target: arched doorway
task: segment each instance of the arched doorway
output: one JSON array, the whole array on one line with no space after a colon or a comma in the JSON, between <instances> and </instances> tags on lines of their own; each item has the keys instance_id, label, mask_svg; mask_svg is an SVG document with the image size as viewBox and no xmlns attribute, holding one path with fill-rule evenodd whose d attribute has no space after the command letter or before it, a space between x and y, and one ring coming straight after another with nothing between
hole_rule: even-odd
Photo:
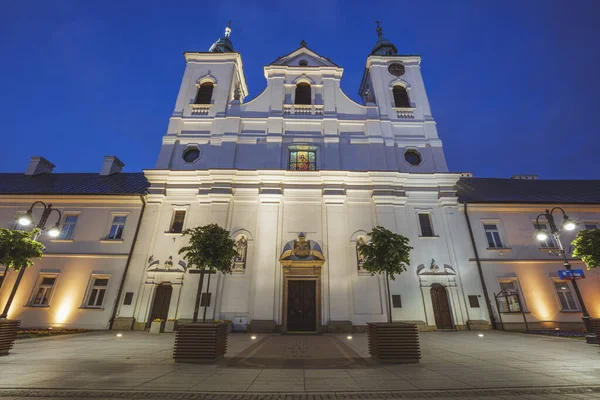
<instances>
[{"instance_id":1,"label":"arched doorway","mask_svg":"<svg viewBox=\"0 0 600 400\"><path fill-rule=\"evenodd\" d=\"M453 329L450 307L447 292L445 287L440 284L432 284L430 292L431 294L431 298L434 314L435 322L438 329Z\"/></svg>"},{"instance_id":2,"label":"arched doorway","mask_svg":"<svg viewBox=\"0 0 600 400\"><path fill-rule=\"evenodd\" d=\"M172 287L170 283L162 283L156 288L152 310L147 326L149 326L154 319L159 318L163 320L160 331L163 332L165 324L168 318L168 312L169 310L172 292Z\"/></svg>"}]
</instances>

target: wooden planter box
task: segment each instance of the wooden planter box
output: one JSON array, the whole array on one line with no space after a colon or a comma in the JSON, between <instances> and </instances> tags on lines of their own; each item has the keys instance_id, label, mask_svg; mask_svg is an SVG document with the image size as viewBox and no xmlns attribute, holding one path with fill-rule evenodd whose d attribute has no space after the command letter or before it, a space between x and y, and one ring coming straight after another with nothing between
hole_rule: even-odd
<instances>
[{"instance_id":1,"label":"wooden planter box","mask_svg":"<svg viewBox=\"0 0 600 400\"><path fill-rule=\"evenodd\" d=\"M421 357L420 350L418 332L416 324L408 323L368 323L368 340L369 352L372 358L383 363L418 363Z\"/></svg>"},{"instance_id":2,"label":"wooden planter box","mask_svg":"<svg viewBox=\"0 0 600 400\"><path fill-rule=\"evenodd\" d=\"M208 363L216 361L224 357L227 348L228 328L228 323L192 323L188 324L182 324L178 326L175 339L174 354L173 356L176 362L189 363Z\"/></svg>"},{"instance_id":3,"label":"wooden planter box","mask_svg":"<svg viewBox=\"0 0 600 400\"><path fill-rule=\"evenodd\" d=\"M591 321L592 329L595 334L595 338L591 338L591 340L587 340L589 344L600 344L600 319L594 318Z\"/></svg>"},{"instance_id":4,"label":"wooden planter box","mask_svg":"<svg viewBox=\"0 0 600 400\"><path fill-rule=\"evenodd\" d=\"M2 319L0 322L0 356L7 355L12 348L17 336L17 332L21 321L19 320L14 320Z\"/></svg>"}]
</instances>

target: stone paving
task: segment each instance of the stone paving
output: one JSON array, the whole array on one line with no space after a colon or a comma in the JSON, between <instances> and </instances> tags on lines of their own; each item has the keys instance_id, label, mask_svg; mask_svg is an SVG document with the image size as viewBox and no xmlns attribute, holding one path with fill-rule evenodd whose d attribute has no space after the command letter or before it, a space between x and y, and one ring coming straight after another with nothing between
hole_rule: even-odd
<instances>
[{"instance_id":1,"label":"stone paving","mask_svg":"<svg viewBox=\"0 0 600 400\"><path fill-rule=\"evenodd\" d=\"M600 346L591 346L580 340L498 332L485 332L482 338L475 332L433 332L420 334L423 357L419 365L379 365L370 361L355 368L323 369L269 369L228 367L228 361L255 343L248 334L234 334L230 336L227 359L212 365L175 364L172 359L173 334L154 336L144 332L123 332L123 337L117 337L114 332L101 332L40 339L18 340L11 355L0 358L0 399L55 398L216 399L234 398L243 399L289 399L428 398L543 399L600 398ZM363 357L368 357L366 334L354 334L351 340L342 335L337 336Z\"/></svg>"}]
</instances>

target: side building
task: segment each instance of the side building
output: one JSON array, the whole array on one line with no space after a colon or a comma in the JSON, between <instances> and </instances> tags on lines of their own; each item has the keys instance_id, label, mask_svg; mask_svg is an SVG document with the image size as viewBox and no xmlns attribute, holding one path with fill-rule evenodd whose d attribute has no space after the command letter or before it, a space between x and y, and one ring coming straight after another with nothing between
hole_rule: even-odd
<instances>
[{"instance_id":1,"label":"side building","mask_svg":"<svg viewBox=\"0 0 600 400\"><path fill-rule=\"evenodd\" d=\"M458 181L457 188L460 202L469 219L473 235L470 262L479 266L483 274L492 311L498 329L514 330L541 329L583 330L582 315L583 308L576 295L572 281L560 279L558 271L564 269L558 241L551 236L541 241L536 238L536 219L540 214L553 209L556 225L560 229L564 218L562 210L576 225L574 230L561 229L560 238L573 269L584 269L585 279L576 280L583 300L590 317L600 318L600 268L588 270L583 262L572 257L571 244L580 229L600 229L600 181L588 180L539 180L534 176L517 176L511 179L475 178L463 178ZM541 230L549 231L549 223L542 215L538 220ZM467 232L461 232L461 236L469 237Z\"/></svg>"},{"instance_id":2,"label":"side building","mask_svg":"<svg viewBox=\"0 0 600 400\"><path fill-rule=\"evenodd\" d=\"M57 327L72 328L105 329L109 328L124 275L130 262L141 215L144 209L144 197L148 184L143 173L121 173L123 163L115 157L105 157L100 173L52 173L54 165L41 157L32 157L26 173L0 173L0 227L25 230L33 228L18 225L18 217L26 213L35 202L42 202L58 210L49 216L46 228L50 228L59 222L61 231L58 237L52 238L46 233L42 233L39 238L46 248L43 257L26 270L8 314L9 319L21 319L23 327L38 328ZM18 273L0 265L0 307L4 308ZM38 222L43 209L41 204L36 204L32 210L34 222Z\"/></svg>"}]
</instances>

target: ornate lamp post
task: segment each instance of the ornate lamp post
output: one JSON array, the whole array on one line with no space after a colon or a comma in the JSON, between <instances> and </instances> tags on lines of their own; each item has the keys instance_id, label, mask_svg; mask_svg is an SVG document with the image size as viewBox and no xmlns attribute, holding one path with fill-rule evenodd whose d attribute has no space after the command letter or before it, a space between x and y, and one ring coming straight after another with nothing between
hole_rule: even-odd
<instances>
[{"instance_id":1,"label":"ornate lamp post","mask_svg":"<svg viewBox=\"0 0 600 400\"><path fill-rule=\"evenodd\" d=\"M555 207L550 210L546 209L545 212L537 216L536 221L536 238L540 241L545 241L550 234L555 240L559 248L560 255L562 256L564 263L564 268L570 271L572 267L567 258L565 250L560 239L560 231L555 222L553 215L554 211L559 210L563 215L563 221L561 227L567 231L571 231L575 229L576 225L566 214L564 210L560 207ZM595 335L593 333L590 317L581 294L576 280L572 280L573 287L579 303L581 306L583 316L582 318L586 331L586 341L589 343L594 340ZM544 217L547 221L550 232L546 232L540 228L539 221L540 217Z\"/></svg>"},{"instance_id":2,"label":"ornate lamp post","mask_svg":"<svg viewBox=\"0 0 600 400\"><path fill-rule=\"evenodd\" d=\"M50 237L57 237L60 233L60 222L62 218L61 212L50 204L46 205L43 201L36 201L31 206L25 215L21 216L18 221L20 225L25 226L33 225L40 230L39 234L35 236L34 241L38 239L40 234L45 230L47 221L52 212L58 212L58 219L55 225L47 231ZM0 315L0 319L7 318L8 313L17 290L26 268L22 267L19 272L2 314ZM43 212L37 225L33 219L33 209L37 204L41 204L43 208Z\"/></svg>"}]
</instances>

